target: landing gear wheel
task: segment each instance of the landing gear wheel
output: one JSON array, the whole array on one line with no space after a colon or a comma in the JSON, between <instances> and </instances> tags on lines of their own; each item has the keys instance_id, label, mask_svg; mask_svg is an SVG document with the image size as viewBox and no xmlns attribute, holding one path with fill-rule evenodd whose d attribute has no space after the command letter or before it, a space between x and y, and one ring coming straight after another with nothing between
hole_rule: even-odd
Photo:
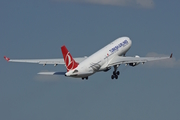
<instances>
[{"instance_id":1,"label":"landing gear wheel","mask_svg":"<svg viewBox=\"0 0 180 120\"><path fill-rule=\"evenodd\" d=\"M84 80L84 78L81 79Z\"/></svg>"},{"instance_id":2,"label":"landing gear wheel","mask_svg":"<svg viewBox=\"0 0 180 120\"><path fill-rule=\"evenodd\" d=\"M118 75L115 75L115 78L118 79Z\"/></svg>"},{"instance_id":3,"label":"landing gear wheel","mask_svg":"<svg viewBox=\"0 0 180 120\"><path fill-rule=\"evenodd\" d=\"M112 74L111 79L114 79L114 75L113 76Z\"/></svg>"},{"instance_id":4,"label":"landing gear wheel","mask_svg":"<svg viewBox=\"0 0 180 120\"><path fill-rule=\"evenodd\" d=\"M120 73L118 70L116 74L119 75Z\"/></svg>"},{"instance_id":5,"label":"landing gear wheel","mask_svg":"<svg viewBox=\"0 0 180 120\"><path fill-rule=\"evenodd\" d=\"M88 77L86 77L86 80L88 80Z\"/></svg>"}]
</instances>

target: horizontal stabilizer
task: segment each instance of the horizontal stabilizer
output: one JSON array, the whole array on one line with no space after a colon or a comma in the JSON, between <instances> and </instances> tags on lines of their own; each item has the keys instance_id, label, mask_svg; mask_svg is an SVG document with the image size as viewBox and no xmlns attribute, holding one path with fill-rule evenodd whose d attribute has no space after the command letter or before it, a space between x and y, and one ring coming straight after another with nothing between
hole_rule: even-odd
<instances>
[{"instance_id":1,"label":"horizontal stabilizer","mask_svg":"<svg viewBox=\"0 0 180 120\"><path fill-rule=\"evenodd\" d=\"M40 72L37 74L44 75L65 75L66 72Z\"/></svg>"}]
</instances>

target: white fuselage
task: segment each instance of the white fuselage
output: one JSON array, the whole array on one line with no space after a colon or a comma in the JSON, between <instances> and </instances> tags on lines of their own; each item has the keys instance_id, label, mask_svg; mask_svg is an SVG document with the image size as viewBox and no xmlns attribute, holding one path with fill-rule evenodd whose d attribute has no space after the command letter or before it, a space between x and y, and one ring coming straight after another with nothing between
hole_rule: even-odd
<instances>
[{"instance_id":1,"label":"white fuselage","mask_svg":"<svg viewBox=\"0 0 180 120\"><path fill-rule=\"evenodd\" d=\"M132 43L130 39L131 38L126 37L122 37L115 40L101 49L90 56L86 59L80 63L79 64L75 69L71 70L66 73L66 76L71 77L76 77L78 78L87 77L97 72L102 71L106 71L110 69L108 66L108 63L116 56L124 56L126 53L130 48Z\"/></svg>"}]
</instances>

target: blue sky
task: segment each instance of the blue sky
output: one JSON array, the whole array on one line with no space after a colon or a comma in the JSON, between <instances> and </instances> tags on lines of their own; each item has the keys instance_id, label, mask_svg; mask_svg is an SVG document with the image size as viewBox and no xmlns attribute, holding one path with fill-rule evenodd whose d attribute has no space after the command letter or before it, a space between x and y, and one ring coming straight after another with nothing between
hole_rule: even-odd
<instances>
[{"instance_id":1,"label":"blue sky","mask_svg":"<svg viewBox=\"0 0 180 120\"><path fill-rule=\"evenodd\" d=\"M24 119L29 120L50 119L57 120L61 119L66 120L93 120L125 119L130 120L134 119L141 120L159 120L180 119L180 95L179 97L180 90L179 86L180 56L179 51L180 39L179 35L180 27L179 1L170 1L166 0L162 1L154 0L87 0L33 0L29 1L19 0L14 1L6 0L0 0L0 7L0 63L0 119L7 120L19 120ZM119 68L121 74L118 80L111 80L112 69L106 73L98 73L89 77L89 81L83 81L79 79L67 78L63 76L41 76L36 74L41 71L64 71L65 67L60 65L56 67L49 65L44 67L36 64L12 63L7 63L3 57L5 55L11 58L62 58L60 47L65 44L74 57L84 56L88 56L120 36L126 36L130 37L133 43L131 48L127 54L129 56L160 56L169 55L173 52L173 59L159 62L149 63L133 67L126 67L122 64Z\"/></svg>"}]
</instances>

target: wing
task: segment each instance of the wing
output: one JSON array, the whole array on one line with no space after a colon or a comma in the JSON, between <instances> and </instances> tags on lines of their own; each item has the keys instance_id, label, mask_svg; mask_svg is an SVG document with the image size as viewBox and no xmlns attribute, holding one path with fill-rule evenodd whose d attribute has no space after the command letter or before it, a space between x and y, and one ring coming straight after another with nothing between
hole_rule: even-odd
<instances>
[{"instance_id":1,"label":"wing","mask_svg":"<svg viewBox=\"0 0 180 120\"><path fill-rule=\"evenodd\" d=\"M37 74L44 75L65 75L66 72L40 72Z\"/></svg>"},{"instance_id":2,"label":"wing","mask_svg":"<svg viewBox=\"0 0 180 120\"><path fill-rule=\"evenodd\" d=\"M4 59L9 62L15 62L30 63L34 63L46 65L47 64L52 64L56 65L61 64L65 64L64 61L64 59L63 58L55 59L11 59L5 56L4 55ZM73 58L79 63L86 59L88 57L84 56L86 57L83 57Z\"/></svg>"},{"instance_id":3,"label":"wing","mask_svg":"<svg viewBox=\"0 0 180 120\"><path fill-rule=\"evenodd\" d=\"M171 53L170 57L128 57L116 56L111 60L109 61L108 66L108 67L121 64L126 64L136 63L140 64L138 63L143 63L151 61L161 60L165 59L172 58L172 54Z\"/></svg>"}]
</instances>

